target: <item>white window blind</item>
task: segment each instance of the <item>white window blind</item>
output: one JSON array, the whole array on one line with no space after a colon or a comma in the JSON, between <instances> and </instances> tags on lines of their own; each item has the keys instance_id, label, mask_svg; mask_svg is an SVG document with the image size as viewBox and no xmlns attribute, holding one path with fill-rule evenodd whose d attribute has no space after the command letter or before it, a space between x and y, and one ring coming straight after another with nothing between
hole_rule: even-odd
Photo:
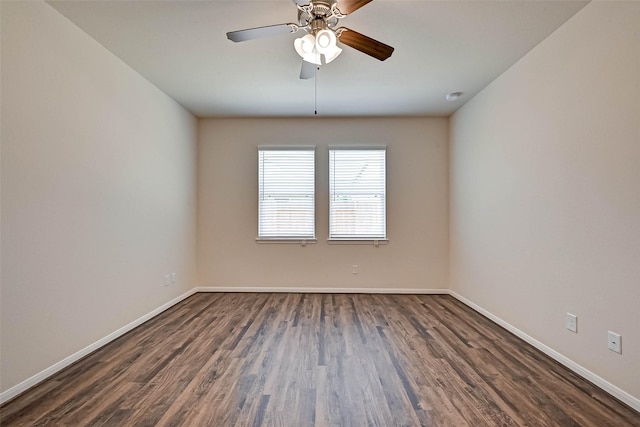
<instances>
[{"instance_id":1,"label":"white window blind","mask_svg":"<svg viewBox=\"0 0 640 427\"><path fill-rule=\"evenodd\" d=\"M330 228L329 233L329 239L341 240L386 240L386 149L382 148L370 149L350 149L330 148L329 153Z\"/></svg>"},{"instance_id":2,"label":"white window blind","mask_svg":"<svg viewBox=\"0 0 640 427\"><path fill-rule=\"evenodd\" d=\"M258 147L259 167L259 206L258 239L315 239L315 147L309 147L293 149L288 148L284 149Z\"/></svg>"}]
</instances>

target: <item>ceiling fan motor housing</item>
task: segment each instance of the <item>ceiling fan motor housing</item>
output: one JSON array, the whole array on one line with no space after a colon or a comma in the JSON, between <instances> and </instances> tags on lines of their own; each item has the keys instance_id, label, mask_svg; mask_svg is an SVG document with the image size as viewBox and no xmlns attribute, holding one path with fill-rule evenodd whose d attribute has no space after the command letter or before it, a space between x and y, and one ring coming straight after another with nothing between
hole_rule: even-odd
<instances>
[{"instance_id":1,"label":"ceiling fan motor housing","mask_svg":"<svg viewBox=\"0 0 640 427\"><path fill-rule=\"evenodd\" d=\"M316 0L318 1L310 2L308 6L300 6L298 9L298 22L301 27L309 27L309 32L314 34L326 28L333 28L337 25L339 18L335 13L335 0L328 1L324 0Z\"/></svg>"}]
</instances>

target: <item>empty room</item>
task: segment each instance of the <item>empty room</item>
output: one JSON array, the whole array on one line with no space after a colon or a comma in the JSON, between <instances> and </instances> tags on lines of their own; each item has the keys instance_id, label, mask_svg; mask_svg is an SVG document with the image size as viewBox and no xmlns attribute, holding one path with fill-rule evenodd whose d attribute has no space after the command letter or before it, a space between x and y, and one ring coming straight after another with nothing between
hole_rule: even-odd
<instances>
[{"instance_id":1,"label":"empty room","mask_svg":"<svg viewBox=\"0 0 640 427\"><path fill-rule=\"evenodd\" d=\"M223 0L53 0L0 1L0 426L640 426L640 1Z\"/></svg>"}]
</instances>

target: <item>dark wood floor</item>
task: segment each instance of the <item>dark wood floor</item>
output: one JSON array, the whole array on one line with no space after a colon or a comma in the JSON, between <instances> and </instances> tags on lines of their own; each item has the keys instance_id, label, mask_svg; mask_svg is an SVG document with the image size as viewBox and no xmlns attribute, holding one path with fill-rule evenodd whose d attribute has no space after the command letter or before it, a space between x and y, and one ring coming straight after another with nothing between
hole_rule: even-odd
<instances>
[{"instance_id":1,"label":"dark wood floor","mask_svg":"<svg viewBox=\"0 0 640 427\"><path fill-rule=\"evenodd\" d=\"M455 426L640 426L640 415L449 296L306 294L201 294L195 295L101 349L0 408L2 426L25 425L124 426Z\"/></svg>"}]
</instances>

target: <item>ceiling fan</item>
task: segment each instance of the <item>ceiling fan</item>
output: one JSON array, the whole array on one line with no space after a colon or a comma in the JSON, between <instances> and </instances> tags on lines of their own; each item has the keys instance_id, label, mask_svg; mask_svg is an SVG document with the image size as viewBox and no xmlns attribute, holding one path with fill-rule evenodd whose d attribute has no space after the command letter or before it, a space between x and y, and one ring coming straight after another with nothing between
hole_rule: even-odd
<instances>
[{"instance_id":1,"label":"ceiling fan","mask_svg":"<svg viewBox=\"0 0 640 427\"><path fill-rule=\"evenodd\" d=\"M308 79L314 77L316 66L329 63L339 56L342 50L337 44L338 41L383 62L392 55L394 48L350 29L343 27L336 28L338 21L371 2L373 0L293 0L298 10L298 23L290 23L273 25L228 32L227 39L237 42L278 35L293 33L304 30L307 34L295 40L294 45L295 50L303 58L300 79Z\"/></svg>"}]
</instances>

